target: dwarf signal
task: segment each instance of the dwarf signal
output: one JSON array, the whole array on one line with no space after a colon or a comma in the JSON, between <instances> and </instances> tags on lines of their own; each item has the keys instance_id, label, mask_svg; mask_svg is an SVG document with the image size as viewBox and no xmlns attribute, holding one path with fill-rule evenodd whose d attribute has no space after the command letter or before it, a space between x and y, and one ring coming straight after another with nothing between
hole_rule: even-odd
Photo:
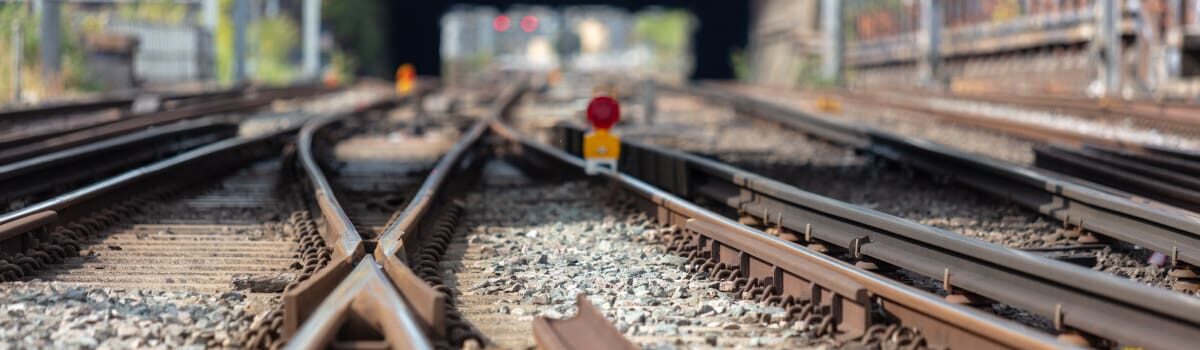
<instances>
[{"instance_id":1,"label":"dwarf signal","mask_svg":"<svg viewBox=\"0 0 1200 350\"><path fill-rule=\"evenodd\" d=\"M416 75L415 67L411 63L406 63L397 68L395 75L396 80L395 85L396 93L401 96L404 96L410 93L415 85Z\"/></svg>"},{"instance_id":2,"label":"dwarf signal","mask_svg":"<svg viewBox=\"0 0 1200 350\"><path fill-rule=\"evenodd\" d=\"M587 107L587 118L593 129L585 135L583 146L583 152L586 174L595 175L605 168L609 171L616 172L620 151L620 138L610 133L610 129L620 120L620 108L616 100L607 96L600 96L593 99Z\"/></svg>"}]
</instances>

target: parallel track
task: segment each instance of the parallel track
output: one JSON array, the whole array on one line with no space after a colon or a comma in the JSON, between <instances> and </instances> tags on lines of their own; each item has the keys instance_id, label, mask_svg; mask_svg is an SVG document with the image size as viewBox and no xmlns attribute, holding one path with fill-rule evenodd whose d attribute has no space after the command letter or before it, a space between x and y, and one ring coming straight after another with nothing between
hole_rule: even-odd
<instances>
[{"instance_id":1,"label":"parallel track","mask_svg":"<svg viewBox=\"0 0 1200 350\"><path fill-rule=\"evenodd\" d=\"M709 161L645 145L633 145L622 168L678 194L707 197L766 222L778 221L779 214L791 237L807 243L811 237L867 257L871 257L939 280L950 276L948 284L1034 312L1058 322L1059 327L1073 328L1124 344L1156 344L1167 347L1184 346L1190 336L1179 336L1200 329L1191 313L1176 311L1200 306L1193 298L1130 284L1126 281L975 241L954 234L907 225L881 214L851 214L855 211L764 178ZM762 102L708 90L681 90L731 104L753 115L880 155L934 173L945 173L971 186L1039 210L1092 230L1136 242L1151 242L1167 235L1188 234L1186 227L1166 232L1162 229L1188 220L1175 221L1169 212L1155 211L1107 194L926 143L823 120ZM577 148L578 130L560 136L568 150ZM1124 321L1147 316L1146 324L1157 324L1141 330ZM1053 209L1044 205L1049 198L1057 201ZM1140 316L1110 316L1132 311ZM1117 308L1090 316L1086 314L1108 308ZM1059 188L1053 192L1042 194L1045 188ZM823 215L834 215L840 219L830 220ZM873 229L864 230L863 223L868 223ZM1060 286L1049 287L1051 280ZM1042 187L1043 182L1055 187ZM846 220L857 224L844 225Z\"/></svg>"}]
</instances>

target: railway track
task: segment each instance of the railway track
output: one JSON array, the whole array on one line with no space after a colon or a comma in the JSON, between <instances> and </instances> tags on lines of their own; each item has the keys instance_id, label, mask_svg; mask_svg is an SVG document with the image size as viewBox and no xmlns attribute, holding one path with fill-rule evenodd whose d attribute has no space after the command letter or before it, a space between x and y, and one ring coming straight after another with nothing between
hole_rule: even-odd
<instances>
[{"instance_id":1,"label":"railway track","mask_svg":"<svg viewBox=\"0 0 1200 350\"><path fill-rule=\"evenodd\" d=\"M1190 174L1195 168L1194 160L1198 157L1195 151L1166 146L1162 143L1183 142L1179 147L1195 147L1183 136L1194 135L1196 125L1188 129L1186 120L1175 117L1176 124L1164 126L1153 117L1131 112L1123 114L1133 119L1119 119L1099 101L1095 108L1074 108L1086 102L1069 99L1061 100L1062 108L1084 117L1103 120L1111 124L1124 124L1130 121L1144 129L1137 130L1121 125L1122 132L1107 129L1064 127L1075 123L1060 123L1045 125L1014 119L998 118L974 112L962 112L963 106L956 107L946 101L924 100L900 93L846 93L841 94L841 99L862 105L895 108L926 118L931 116L939 120L1006 134L1034 144L1015 147L1026 149L1033 160L1018 157L1017 162L1073 177L1076 182L1094 183L1113 190L1113 194L1137 200L1148 199L1192 211L1200 207L1200 194L1195 187L1196 180ZM1152 105L1157 107L1128 108L1132 111L1179 111L1191 108L1184 105ZM981 101L991 103L1007 103L1022 106L1021 99L985 98L973 96ZM1030 98L1039 102L1034 108L1052 108L1057 98ZM1007 153L999 150L988 150L981 153L992 155ZM1161 135L1160 130L1173 134ZM1007 111L1018 114L1024 111ZM970 143L958 142L957 146ZM1129 102L1133 107L1139 103Z\"/></svg>"},{"instance_id":2,"label":"railway track","mask_svg":"<svg viewBox=\"0 0 1200 350\"><path fill-rule=\"evenodd\" d=\"M6 210L19 209L25 205L47 199L96 180L188 150L237 135L237 125L214 120L199 120L134 133L6 164L0 166L0 188L9 189L0 195L0 201L8 203Z\"/></svg>"},{"instance_id":3,"label":"railway track","mask_svg":"<svg viewBox=\"0 0 1200 350\"><path fill-rule=\"evenodd\" d=\"M462 291L462 281L475 281L479 261L490 261L481 242L511 238L522 240L517 246L536 245L555 246L554 240L540 240L543 233L529 234L529 228L503 208L552 220L571 215L565 207L580 206L612 213L592 199L585 202L571 199L594 191L573 184L555 185L522 180L496 163L484 165L491 151L528 174L558 174L554 179L581 171L580 159L520 136L496 122L514 96L508 91L493 109L493 116L471 126L459 142L438 163L404 211L391 222L376 242L360 239L343 225L343 236L329 241L338 242L348 253L288 295L288 308L303 308L307 300L321 300L317 308L296 313L304 316L289 343L298 348L317 348L329 344L404 347L531 344L527 329L533 329L532 342L547 348L627 348L628 344L587 298L577 299L579 312L573 319L556 320L525 314L536 295L523 295L507 309L480 305L497 297L481 297L477 291ZM886 327L889 318L868 316L876 309L866 295L884 295L910 307L936 311L936 315L921 319L946 327L922 341L909 329L901 339L943 346L948 344L1023 348L1064 346L1034 332L945 302L940 299L854 269L848 265L771 240L763 233L738 225L631 178L623 176L603 179L627 194L637 208L661 224L677 226L664 235L678 253L690 259L693 270L718 278L711 286L753 300L758 299L806 319L815 330L866 341L905 327ZM772 265L796 280L748 278L735 262L717 258L741 248L743 256ZM469 181L458 180L483 167L485 189L471 189ZM543 296L559 303L572 299L569 290ZM553 287L535 283L526 284L513 277L517 290ZM843 276L865 284L857 293L836 276ZM374 246L373 254L355 258L353 253L365 246ZM338 330L353 324L374 331L347 332ZM517 225L517 236L495 225ZM497 324L512 318L533 325ZM722 242L722 246L694 245L703 242ZM461 202L453 200L462 192L470 193ZM816 266L796 265L796 261L811 261ZM529 267L533 275L544 271ZM554 258L570 256L566 251Z\"/></svg>"},{"instance_id":4,"label":"railway track","mask_svg":"<svg viewBox=\"0 0 1200 350\"><path fill-rule=\"evenodd\" d=\"M837 256L870 256L855 254L855 247L865 248L875 244L881 253L894 254L908 249L890 245L889 240L881 240L852 226L843 228L845 232L836 243L805 239L805 232L811 232L812 237L819 236L818 227L834 223L827 221L820 225L811 215L813 211L831 213L832 207L814 204L819 199L809 196L793 197L795 189L763 177L724 166L717 166L715 162L694 157L681 160L685 155L665 151L658 147L635 143L632 147L623 148L621 169L672 192L686 196L705 198L718 207L727 207L727 213L746 222L773 228L777 232L783 232L787 239L822 250L826 250ZM1088 306L1047 305L1037 306L1029 300L1069 300L1074 302L1098 296L1085 297L1078 295L1068 297L1047 295L1042 297L1033 296L1049 291L1036 286L1047 272L1028 266L1023 268L1039 272L1027 276L1033 284L1014 288L1014 292L1019 290L1021 296L1011 295L1008 300L994 296L981 298L966 286L970 281L953 282L953 269L971 269L965 261L944 262L941 268L932 268L928 259L939 260L933 252L913 250L893 257L897 261L909 260L909 257L922 257L923 262L909 261L905 264L858 258L850 260L871 267L882 267L883 272L899 267L942 283L928 289L951 294L955 283L963 282L962 290L971 291L964 296L952 296L956 300L974 302L985 301L983 305L993 305L998 302L1040 315L1047 321L1044 327L1065 334L1068 339L1074 331L1083 334L1091 340L1122 338L1114 343L1164 341L1160 339L1154 340L1137 331L1119 334L1109 331L1112 323L1103 326L1104 321L1097 321L1090 325L1067 326L1059 311L1071 308L1092 308L1099 304L1085 302ZM1017 266L1011 260L1039 260L1053 270L1063 269L1058 279L1067 280L1064 285L1050 289L1074 290L1094 287L1098 281L1107 281L1143 293L1165 299L1143 305L1143 315L1156 315L1156 304L1195 305L1195 301L1187 297L1160 291L1150 290L1089 272L1046 260L1037 259L1032 255L1025 255L994 246L990 248L1006 254L1013 253L1017 254L1007 258L996 256L980 257L979 251L964 253L970 248L943 246L950 240L975 244L980 243L942 230L946 237L928 240L916 238L910 233L899 234L905 241L914 239L930 246L939 246L948 251L951 256L972 256L979 257L981 265ZM843 126L838 122L814 121L784 110L772 110L770 106L757 105L751 106L735 101L733 105L771 122L797 128L826 139L859 145L860 149L870 152L877 152L902 164L908 156L924 155L907 149L885 148L875 145L877 135L871 134L870 139L862 139L856 135L872 132ZM949 166L958 169L958 164L942 159L935 161L930 156L926 158L914 157L915 168L936 173L944 173ZM559 140L567 150L578 149L579 130L559 129L560 133L547 135L547 140ZM1109 299L1110 308L1129 300L1146 300L1141 297L1126 298L1114 295L1102 298ZM975 288L995 294L1005 286L996 285L987 287L979 286ZM763 131L755 135L756 140L771 141L773 133ZM833 213L851 222L867 222L872 220L861 217L852 218ZM949 178L961 181L969 175L984 176L977 173L961 174ZM992 275L993 280L1003 280L1010 284L1015 284L1014 279ZM807 166L804 171L821 171L821 165ZM952 153L951 159L970 158L961 153ZM1068 285L1079 282L1078 278L1096 280L1073 286ZM708 117L696 115L688 119L697 122ZM919 143L908 147L918 148L929 147L928 144ZM1194 325L1187 325L1187 320L1180 330L1194 329ZM981 276L980 271L963 272L968 275ZM704 96L710 100L719 100L716 94ZM721 129L725 133L737 134L737 130ZM655 136L654 141L674 138ZM692 137L690 133L680 132L684 138ZM1003 189L1020 188L992 185ZM552 123L552 119L539 123L543 125ZM1176 315L1176 322L1182 320L1183 315ZM1078 245L1079 250L1094 249ZM1098 333L1106 336L1098 338L1091 336ZM716 185L731 181L731 185ZM1083 277L1074 277L1078 273L1083 273ZM1175 267L1187 267L1185 263ZM670 125L671 121L661 121ZM705 143L701 137L698 142ZM842 230L830 227L834 231Z\"/></svg>"},{"instance_id":5,"label":"railway track","mask_svg":"<svg viewBox=\"0 0 1200 350\"><path fill-rule=\"evenodd\" d=\"M218 183L158 196L128 204L127 210L139 211L127 217L113 216L114 224L78 242L80 255L49 265L22 279L26 281L36 280L96 288L174 290L183 289L218 293L242 289L246 291L279 293L294 274L291 265L297 263L294 230L285 227L291 213L299 209L297 193L281 189L288 185L281 182L279 157L257 162L224 178ZM282 281L274 286L265 285L272 280ZM262 282L252 287L250 282Z\"/></svg>"},{"instance_id":6,"label":"railway track","mask_svg":"<svg viewBox=\"0 0 1200 350\"><path fill-rule=\"evenodd\" d=\"M27 206L0 217L0 238L3 242L4 297L44 312L15 320L22 335L20 346L87 347L193 346L228 347L251 340L273 341L270 336L246 331L278 316L282 291L310 276L329 256L305 203L286 146L300 126L292 116L277 120L256 120L239 135L206 142L202 145ZM77 157L141 147L154 149L136 134L129 140L114 139L113 146L98 144L30 168L37 170L62 168ZM72 317L109 318L109 309L122 320L95 325L71 321L70 332L52 332L39 324L56 324ZM384 103L367 106L374 109L391 105ZM62 300L44 304L29 300ZM102 158L93 161L106 166Z\"/></svg>"},{"instance_id":7,"label":"railway track","mask_svg":"<svg viewBox=\"0 0 1200 350\"><path fill-rule=\"evenodd\" d=\"M301 236L289 228L286 200L273 196L278 179L278 154L289 132L285 129L252 137L236 137L202 146L0 216L4 297L29 309L12 321L21 336L15 346L45 347L106 346L121 347L198 345L219 347L233 345L233 334L250 322L249 316L273 302L254 294L280 292L276 289L241 288L235 281L263 276L285 277L298 275L294 240ZM244 168L225 182L209 186L189 187ZM63 324L62 329L47 329L46 324ZM271 156L277 159L245 168Z\"/></svg>"},{"instance_id":8,"label":"railway track","mask_svg":"<svg viewBox=\"0 0 1200 350\"><path fill-rule=\"evenodd\" d=\"M957 94L950 97L1000 104L1004 104L1070 114L1090 118L1115 120L1151 128L1192 136L1200 135L1200 123L1195 122L1194 115L1200 107L1189 103L1178 102L1110 100L1063 96L1031 96L992 94Z\"/></svg>"},{"instance_id":9,"label":"railway track","mask_svg":"<svg viewBox=\"0 0 1200 350\"><path fill-rule=\"evenodd\" d=\"M1070 226L1170 255L1174 260L1186 263L1178 266L1187 269L1197 257L1186 257L1196 243L1198 230L1193 214L1164 206L1145 205L1143 201L1120 192L1091 187L1052 173L1031 171L1027 168L976 156L952 148L892 134L875 129L851 127L842 123L826 120L766 102L713 91L701 91L693 89L693 93L730 103L748 114L788 126L809 134L881 156L933 174L940 174L982 192L1039 212Z\"/></svg>"},{"instance_id":10,"label":"railway track","mask_svg":"<svg viewBox=\"0 0 1200 350\"><path fill-rule=\"evenodd\" d=\"M556 147L533 140L501 123L522 91L516 87L502 90L486 116L437 144L401 138L402 147L383 147L399 136L372 132L399 124L390 114L371 115L397 106L390 100L349 113L313 119L300 130L294 154L285 146L295 129L219 141L0 217L6 251L22 252L3 261L16 268L78 242L62 230L89 230L83 249L100 249L97 259L175 254L131 242L178 238L259 237L270 249L237 242L197 254L273 256L279 264L264 272L195 269L187 273L199 277L178 284L244 290L213 302L238 304L217 330L198 331L204 344L299 348L388 346L398 348L468 347L621 348L661 345L730 346L876 345L969 348L1059 348L1072 346L1048 335L944 299L852 265L866 260L930 275L937 263L956 268L945 289L967 299L980 289L1047 293L1026 306L1041 310L1050 302L1060 331L1082 330L1091 337L1102 322L1090 313L1123 316L1140 326L1113 330L1103 338L1124 344L1173 345L1196 329L1177 299L1055 265L1005 265L1002 260L1029 257L951 238L951 234L789 190L760 177L695 157L633 143L621 165L629 174L583 178L577 150L578 131L562 127ZM98 269L104 277L62 272L66 266L37 266L27 266L43 279L60 278L72 284L117 287L170 283L157 271L135 267L136 274L108 280L125 267ZM849 262L801 248L798 238L851 252ZM174 229L229 218L245 220L243 230L201 227L181 234ZM188 185L206 182L194 169L222 170L234 174L213 187ZM1015 272L1023 267L1069 280L1053 284ZM96 211L111 201L132 196L130 207L146 208L139 214L120 206ZM684 198L702 198L709 208L743 213L724 217ZM107 331L122 339L145 337L137 329ZM959 246L921 251L946 240ZM1115 300L1124 293L1142 297L1144 301ZM957 256L973 248L981 261ZM162 188L163 194L138 194L142 188ZM1108 290L1078 291L1080 285L1103 286ZM270 213L246 208L270 202ZM978 293L1010 304L1010 296ZM238 276L250 281L250 291L237 285ZM796 224L806 221L817 230L798 230ZM123 221L103 216L130 211ZM261 301L256 307L238 303L247 298ZM271 277L292 274L284 283ZM143 205L165 197L159 206Z\"/></svg>"},{"instance_id":11,"label":"railway track","mask_svg":"<svg viewBox=\"0 0 1200 350\"><path fill-rule=\"evenodd\" d=\"M39 124L45 121L25 120L29 117L11 118L21 123L13 124L15 132L9 134L5 140L0 142L4 147L0 152L0 164L9 163L44 155L66 149L128 134L156 126L160 126L182 121L225 114L252 111L282 99L313 96L325 90L315 86L302 85L282 88L219 93L212 96L194 97L169 109L159 110L121 112L115 117L97 121L89 121L67 124L61 127L41 130L35 127L30 130L21 130L26 126ZM60 117L52 117L48 119L63 119L70 121L78 116L74 114L67 114Z\"/></svg>"}]
</instances>

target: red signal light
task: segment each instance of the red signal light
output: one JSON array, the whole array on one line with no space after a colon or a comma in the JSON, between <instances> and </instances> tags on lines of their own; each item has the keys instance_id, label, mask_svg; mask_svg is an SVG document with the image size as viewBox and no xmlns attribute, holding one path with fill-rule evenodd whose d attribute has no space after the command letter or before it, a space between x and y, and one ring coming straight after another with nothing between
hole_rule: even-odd
<instances>
[{"instance_id":1,"label":"red signal light","mask_svg":"<svg viewBox=\"0 0 1200 350\"><path fill-rule=\"evenodd\" d=\"M589 104L587 110L587 118L594 128L599 129L609 129L619 121L620 117L620 110L618 102L611 97L605 96L600 96L593 99Z\"/></svg>"},{"instance_id":2,"label":"red signal light","mask_svg":"<svg viewBox=\"0 0 1200 350\"><path fill-rule=\"evenodd\" d=\"M527 15L522 18L519 25L524 32L533 32L538 28L539 22L538 18L535 16Z\"/></svg>"},{"instance_id":3,"label":"red signal light","mask_svg":"<svg viewBox=\"0 0 1200 350\"><path fill-rule=\"evenodd\" d=\"M495 17L492 24L495 31L501 32L505 32L510 28L511 24L511 20L508 16L504 15L500 15Z\"/></svg>"}]
</instances>

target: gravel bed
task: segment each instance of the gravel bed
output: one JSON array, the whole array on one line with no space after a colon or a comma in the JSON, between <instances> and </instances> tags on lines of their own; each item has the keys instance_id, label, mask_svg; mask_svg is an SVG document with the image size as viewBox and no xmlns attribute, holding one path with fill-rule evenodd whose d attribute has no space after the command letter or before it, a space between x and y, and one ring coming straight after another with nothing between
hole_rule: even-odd
<instances>
[{"instance_id":1,"label":"gravel bed","mask_svg":"<svg viewBox=\"0 0 1200 350\"><path fill-rule=\"evenodd\" d=\"M649 133L644 137L636 130L624 134L653 143L708 155L734 165L784 182L805 190L993 243L1015 248L1036 248L1078 245L1078 239L1058 222L1004 200L978 193L971 188L866 155L856 155L852 151L810 138L793 131L753 124L735 118L732 111L705 105L694 99L685 97L664 100L660 97L660 120L685 119L714 121L716 126L705 126L709 130L719 130L718 135L705 138L703 133L688 133L686 138L663 133ZM1095 254L1097 262L1091 268L1157 287L1170 288L1171 279L1166 268L1147 263L1149 251L1125 245L1116 245L1096 251L1077 251L1068 253ZM700 117L715 113L725 117Z\"/></svg>"},{"instance_id":2,"label":"gravel bed","mask_svg":"<svg viewBox=\"0 0 1200 350\"><path fill-rule=\"evenodd\" d=\"M516 334L525 334L535 315L561 319L574 313L574 296L583 292L629 339L646 348L740 347L767 348L791 348L815 346L823 339L807 339L800 324L783 321L785 309L741 300L721 290L720 284L690 274L684 269L685 259L666 252L660 227L631 207L591 200L610 196L611 189L585 182L570 182L562 184L480 189L465 197L466 217L459 227L461 236L450 251L461 251L462 260L452 262L458 306L467 318L501 347L523 347L533 345L527 336L495 335L496 329L507 329Z\"/></svg>"},{"instance_id":3,"label":"gravel bed","mask_svg":"<svg viewBox=\"0 0 1200 350\"><path fill-rule=\"evenodd\" d=\"M673 95L659 96L657 125L623 125L616 131L623 137L708 156L787 183L807 191L996 243L1014 247L1043 247L1063 244L1067 231L1059 225L1021 207L979 194L968 188L835 145L809 137L801 133L761 122L738 117L732 110L710 106L695 98ZM527 127L534 125L554 125L545 119L568 119L571 113L543 113L537 122L524 122ZM530 108L529 112L541 111Z\"/></svg>"},{"instance_id":4,"label":"gravel bed","mask_svg":"<svg viewBox=\"0 0 1200 350\"><path fill-rule=\"evenodd\" d=\"M1200 142L1192 138L1154 129L1131 125L1132 121L1101 118L1089 118L998 104L965 100L957 100L941 98L929 98L925 104L936 109L972 114L978 116L1046 127L1108 139L1119 140L1132 143L1154 145L1168 148L1200 150Z\"/></svg>"},{"instance_id":5,"label":"gravel bed","mask_svg":"<svg viewBox=\"0 0 1200 350\"><path fill-rule=\"evenodd\" d=\"M925 116L902 110L849 104L842 104L842 113L826 114L815 111L814 97L803 94L743 85L732 85L726 87L732 91L751 94L757 97L782 106L800 109L821 117L863 125L909 137L927 140L959 149L966 152L990 157L1022 165L1032 165L1034 160L1033 143L1019 139L1000 133L974 127L949 123Z\"/></svg>"},{"instance_id":6,"label":"gravel bed","mask_svg":"<svg viewBox=\"0 0 1200 350\"><path fill-rule=\"evenodd\" d=\"M243 135L255 135L280 129L304 122L313 117L346 113L353 111L356 107L368 105L376 101L395 93L385 86L372 83L362 83L337 92L307 98L278 101L272 104L268 111L251 117L241 123L239 133Z\"/></svg>"},{"instance_id":7,"label":"gravel bed","mask_svg":"<svg viewBox=\"0 0 1200 350\"><path fill-rule=\"evenodd\" d=\"M250 324L254 313L271 306L275 302L265 298L257 298L234 292L216 294L185 291L157 291L75 287L54 283L0 283L0 303L4 309L0 311L0 348L118 349L131 348L163 349L170 348L198 349L235 347L236 333Z\"/></svg>"},{"instance_id":8,"label":"gravel bed","mask_svg":"<svg viewBox=\"0 0 1200 350\"><path fill-rule=\"evenodd\" d=\"M840 147L773 125L737 117L732 110L709 105L698 99L685 96L661 94L659 98L657 124L650 126L630 123L619 127L617 132L624 137L704 155L787 183L807 191L870 208L928 225L1013 248L1030 248L1079 245L1069 230L1037 213L993 197L978 193L970 188ZM1096 256L1096 264L1090 268L1154 286L1169 289L1171 281L1167 269L1147 263L1148 251L1118 244L1101 250L1070 252ZM940 125L918 125L904 121L910 127L908 137L940 133L945 138L972 140L973 147L1008 150L999 155L1018 159L1032 146L1023 143L1024 151L1010 152L1018 141L996 135L991 137L1005 142L991 144L977 132L960 134L956 128ZM561 120L583 118L568 106L526 106L516 124L532 132ZM627 105L625 109L636 110L640 107Z\"/></svg>"}]
</instances>

